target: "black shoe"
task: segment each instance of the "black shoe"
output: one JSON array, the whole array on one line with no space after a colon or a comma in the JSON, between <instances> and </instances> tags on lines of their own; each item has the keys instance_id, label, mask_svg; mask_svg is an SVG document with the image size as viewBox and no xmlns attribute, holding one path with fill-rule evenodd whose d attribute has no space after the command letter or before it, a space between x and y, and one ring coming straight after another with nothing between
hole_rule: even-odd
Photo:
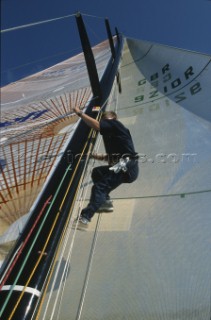
<instances>
[{"instance_id":1,"label":"black shoe","mask_svg":"<svg viewBox=\"0 0 211 320\"><path fill-rule=\"evenodd\" d=\"M112 202L114 201L110 200L106 200L104 204L98 209L98 212L113 212L114 210L113 204Z\"/></svg>"}]
</instances>

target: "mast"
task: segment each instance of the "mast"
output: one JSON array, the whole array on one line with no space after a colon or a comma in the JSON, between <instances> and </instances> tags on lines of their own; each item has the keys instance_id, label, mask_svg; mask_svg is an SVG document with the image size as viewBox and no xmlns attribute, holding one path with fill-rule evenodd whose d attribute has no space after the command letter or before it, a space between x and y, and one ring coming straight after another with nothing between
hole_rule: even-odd
<instances>
[{"instance_id":1,"label":"mast","mask_svg":"<svg viewBox=\"0 0 211 320\"><path fill-rule=\"evenodd\" d=\"M108 37L110 45L112 56L114 60L116 56L114 45L114 44L111 31L109 23L109 20L107 19L105 19L105 23Z\"/></svg>"},{"instance_id":2,"label":"mast","mask_svg":"<svg viewBox=\"0 0 211 320\"><path fill-rule=\"evenodd\" d=\"M99 105L101 98L101 88L97 71L96 65L88 36L86 30L81 14L78 12L75 17L76 17L76 20L80 37L83 50L87 68L88 73L92 90L95 101L95 104Z\"/></svg>"},{"instance_id":3,"label":"mast","mask_svg":"<svg viewBox=\"0 0 211 320\"><path fill-rule=\"evenodd\" d=\"M7 260L2 267L0 277L0 319L7 319L18 320L23 319L27 320L34 319L38 310L38 306L49 277L61 239L71 215L71 211L74 205L75 196L85 165L84 157L78 158L77 154L86 155L93 141L90 128L81 121L78 126L65 151L54 173L49 181L33 211L22 233ZM93 54L88 39L81 15L76 15L79 32L81 36L86 62L94 97L99 105L104 107L111 90L116 75L123 43L122 39L116 44L115 51L116 58L111 57L100 83L98 76ZM96 116L92 112L93 100L88 106L87 113ZM68 164L68 157L70 150L73 161Z\"/></svg>"}]
</instances>

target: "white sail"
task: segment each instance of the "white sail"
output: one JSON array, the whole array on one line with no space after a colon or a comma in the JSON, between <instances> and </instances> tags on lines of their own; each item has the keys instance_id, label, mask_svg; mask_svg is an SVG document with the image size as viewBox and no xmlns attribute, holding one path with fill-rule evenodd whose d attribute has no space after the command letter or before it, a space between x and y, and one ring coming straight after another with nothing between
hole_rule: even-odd
<instances>
[{"instance_id":1,"label":"white sail","mask_svg":"<svg viewBox=\"0 0 211 320\"><path fill-rule=\"evenodd\" d=\"M211 275L210 271L211 259L210 247L211 239L210 227L211 223L210 212L211 200L210 196L211 186L211 128L210 124L211 78L210 56L132 39L126 39L121 64L119 70L121 79L122 93L118 93L118 87L115 82L108 107L117 111L119 119L129 128L133 137L136 149L139 154L140 174L138 180L130 185L124 184L112 193L114 204L114 213L95 214L91 223L85 231L69 229L60 252L54 277L45 298L40 319L111 319L176 320L204 320L210 318ZM89 198L90 178L89 174L84 181L84 187L88 186L88 195L80 197L86 201L74 209L77 213ZM89 173L92 168L100 163L90 163ZM97 144L103 152L100 138Z\"/></svg>"}]
</instances>

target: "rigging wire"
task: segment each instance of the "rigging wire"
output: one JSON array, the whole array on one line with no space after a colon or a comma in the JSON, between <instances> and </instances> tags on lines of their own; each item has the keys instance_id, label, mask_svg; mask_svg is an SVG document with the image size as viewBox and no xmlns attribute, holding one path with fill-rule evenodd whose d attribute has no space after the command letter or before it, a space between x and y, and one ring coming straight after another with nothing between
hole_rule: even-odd
<instances>
[{"instance_id":1,"label":"rigging wire","mask_svg":"<svg viewBox=\"0 0 211 320\"><path fill-rule=\"evenodd\" d=\"M91 30L90 31L94 36L96 40L100 42L101 38L99 35L98 37L98 35L93 28L91 28L90 24L89 24L86 22L87 29Z\"/></svg>"},{"instance_id":2,"label":"rigging wire","mask_svg":"<svg viewBox=\"0 0 211 320\"><path fill-rule=\"evenodd\" d=\"M86 177L82 180L86 183L83 183L82 188L81 194L79 197L79 205L76 211L80 212L82 208L88 192L88 187L87 189L88 183L88 182L90 179L90 171L88 171ZM66 278L65 282L63 286L63 290L61 295L59 295L59 291L58 290L57 296L59 296L60 300L59 309L58 313L57 320L61 319L59 318L61 310L62 300L66 283L67 277L67 271L66 273ZM98 152L100 144L102 140L102 138L101 136L98 140L96 150L96 152ZM68 253L67 265L68 263L70 266L70 262L72 251L72 249L69 255ZM75 226L74 231L76 232L77 228L78 227L79 219L77 219L77 222ZM74 239L71 243L71 246L73 250ZM95 161L95 159L92 164L92 168L94 167ZM95 227L95 231L96 233L96 229ZM53 318L49 319L52 320ZM75 232L75 237L76 235L76 234ZM87 164L88 166L88 163ZM79 218L79 215L78 216Z\"/></svg>"},{"instance_id":3,"label":"rigging wire","mask_svg":"<svg viewBox=\"0 0 211 320\"><path fill-rule=\"evenodd\" d=\"M75 14L69 14L71 15L66 15L61 17L45 20L32 23L19 26L13 27L6 29L1 30L1 33L4 33L13 31L26 28L31 27L38 25L47 23L59 20L64 19L75 16Z\"/></svg>"},{"instance_id":4,"label":"rigging wire","mask_svg":"<svg viewBox=\"0 0 211 320\"><path fill-rule=\"evenodd\" d=\"M41 217L52 196L50 196L46 201L43 206L36 219L26 238L21 244L20 246L14 254L14 255L11 262L0 280L0 290L1 290L9 276L15 265L15 264L19 258L31 235Z\"/></svg>"},{"instance_id":5,"label":"rigging wire","mask_svg":"<svg viewBox=\"0 0 211 320\"><path fill-rule=\"evenodd\" d=\"M14 281L10 291L9 292L4 304L0 312L0 316L2 315L10 299L13 292L13 290L18 281L25 266L30 254L31 253L34 246L38 237L41 232L45 222L48 216L56 198L58 194L64 180L68 172L69 169L70 171L71 163L66 170L65 174L64 174L58 187L50 205L43 220L39 229L29 250L19 271ZM24 289L12 312L9 319L12 317L16 310L21 298L25 291L26 284L24 287ZM42 255L41 253L40 256L38 260L38 264L40 261L40 257L41 259ZM41 251L43 252L45 248ZM38 266L36 265L34 269Z\"/></svg>"},{"instance_id":6,"label":"rigging wire","mask_svg":"<svg viewBox=\"0 0 211 320\"><path fill-rule=\"evenodd\" d=\"M18 30L35 26L42 24L48 23L59 20L66 19L71 17L75 17L76 16L75 12L74 14L65 15L63 16L51 19L44 20L36 22L23 25L9 28L1 30L0 31L2 33L10 32L13 31ZM106 19L103 17L98 16L82 13L84 17L85 16L95 18L102 19Z\"/></svg>"},{"instance_id":7,"label":"rigging wire","mask_svg":"<svg viewBox=\"0 0 211 320\"><path fill-rule=\"evenodd\" d=\"M96 225L94 235L92 242L90 253L88 259L88 260L85 277L83 286L80 299L79 304L77 311L76 320L80 320L84 303L87 290L90 277L93 260L93 257L94 255L97 242L99 228L102 215L103 214L99 214L98 216ZM110 98L109 102L113 101L113 95L115 95L116 91L116 81L112 88L111 95L110 93ZM115 107L115 111L117 111L117 103L118 97L116 100ZM99 139L99 146L102 139L102 136L100 141ZM115 97L114 100L115 102Z\"/></svg>"},{"instance_id":8,"label":"rigging wire","mask_svg":"<svg viewBox=\"0 0 211 320\"><path fill-rule=\"evenodd\" d=\"M103 19L105 19L105 17L98 16L84 13L80 13L84 16L90 17L94 18Z\"/></svg>"},{"instance_id":9,"label":"rigging wire","mask_svg":"<svg viewBox=\"0 0 211 320\"><path fill-rule=\"evenodd\" d=\"M121 197L115 198L116 200L131 199L141 199L156 198L173 197L179 197L184 198L185 196L192 195L207 193L210 193L211 191L211 189L204 189L206 190L190 191L191 192L186 191L179 193L166 194L148 195L128 197Z\"/></svg>"},{"instance_id":10,"label":"rigging wire","mask_svg":"<svg viewBox=\"0 0 211 320\"><path fill-rule=\"evenodd\" d=\"M72 222L71 220L69 224L68 222L67 230L65 229L63 233L63 237L62 238L65 236L64 240L65 241L61 240L62 247L62 251L61 251L59 260L54 277L51 290L48 299L48 301L45 307L45 312L43 316L43 318L45 318L54 289L53 289L58 277L59 273L59 269L61 265L62 259L63 257L68 244L69 244L69 249L68 254L61 278L60 277L60 282L58 290L56 297L54 301L54 306L52 310L51 311L51 319L55 312L55 310L57 303L59 297L61 302L61 300L62 300L64 289L65 284L67 277L68 272L68 268L70 264L72 253L73 246L76 234L77 226L74 229L74 231L72 239L70 244L68 243L72 229ZM88 163L88 159L87 157L85 167L83 171L82 176L75 194L76 196L81 185ZM79 203L79 207L77 211L79 211L82 206ZM79 196L79 200L81 203L81 196ZM71 213L74 208L71 208L70 211ZM73 215L74 217L74 210L71 216ZM63 289L61 288L62 284L63 283ZM63 291L62 293L60 293L62 289ZM45 288L47 289L48 284ZM58 313L59 315L59 310Z\"/></svg>"},{"instance_id":11,"label":"rigging wire","mask_svg":"<svg viewBox=\"0 0 211 320\"><path fill-rule=\"evenodd\" d=\"M61 262L66 248L67 250L68 244L69 244L69 247L68 254L66 262L63 273L61 278L60 283L56 297L54 300L54 306L52 310L51 311L51 316L48 320L52 320L55 312L57 303L58 303L58 307L57 318L59 320L61 311L62 301L64 294L66 284L68 275L68 268L70 265L74 243L76 237L79 220L78 221L78 217L75 225L74 227L73 221L70 221L70 227L66 237L67 239L65 244L63 248L63 251L60 256L60 260ZM79 212L81 211L88 189L89 188L82 188L81 193L78 198L79 200L79 204L75 209L73 212L73 217L76 210L78 214L77 216L79 217ZM90 176L90 172L87 172L86 177L87 178L82 178L80 183L78 187L78 189L80 188L83 181L87 181L89 176ZM73 237L72 238L70 244L69 243L69 242L72 229L74 229ZM54 290L51 290L51 294L48 299L48 307L50 302L50 301L53 291ZM88 158L87 160L86 167L85 165L83 176L86 172L86 170L88 163ZM55 276L54 283L55 283L57 279ZM47 308L46 306L45 310L45 314L46 314Z\"/></svg>"},{"instance_id":12,"label":"rigging wire","mask_svg":"<svg viewBox=\"0 0 211 320\"><path fill-rule=\"evenodd\" d=\"M27 261L36 241L42 229L51 209L60 189L65 178L67 174L71 167L71 163L67 168L65 173L63 176L54 196L50 205L46 213L46 215L44 219L32 244L20 270L13 284L1 311L1 315L2 314L10 298L14 288L20 276ZM33 270L31 275L28 280L26 286L25 284L24 289L17 302L11 314L9 319L12 319L11 318L15 312L20 301L21 300L27 286L37 267L38 266L42 256L42 253L44 253L52 232L54 228L64 202L67 195L70 187L72 184L73 179L77 171L81 158L88 143L91 134L93 130L91 130L90 133L89 137L88 137L82 153L80 158L79 159L72 178L70 181L65 194L62 201L56 217L54 221L53 226L49 234L49 236L44 247L36 264Z\"/></svg>"},{"instance_id":13,"label":"rigging wire","mask_svg":"<svg viewBox=\"0 0 211 320\"><path fill-rule=\"evenodd\" d=\"M63 249L60 254L60 258L54 278L53 284L56 283L60 265L66 248L68 244L70 248L68 254L65 265L63 271L62 278L60 279L60 283L56 297L54 300L54 307L51 311L51 320L54 315L58 299L60 299L58 311L57 316L58 320L61 308L61 303L64 293L64 289L66 284L68 269L69 264L70 266L70 259L71 261L73 247L76 235L76 231L78 226L79 216L78 217L74 230L73 236L70 245L68 241L69 241L71 230L74 224L70 220L70 228L68 232L68 225L64 231L65 237L65 241L61 240L57 253L58 254L59 249L62 243ZM83 187L88 185L86 182L88 179L90 173L87 173L87 177L85 179L85 175L89 159L87 157L84 170L76 192L77 196L78 189L82 186L82 190L81 193L78 197L79 201L79 205L77 211L81 210L88 191L88 188ZM43 305L46 292L48 286L55 266L55 262L52 271L50 277L49 275L48 283L45 288L39 308L36 320L38 319ZM52 284L52 288L45 307L45 311L43 317L45 319L52 295L54 286ZM102 139L99 139L97 150L99 147L100 143ZM83 181L86 181L83 185L82 184ZM92 149L92 144L89 148ZM70 212L73 211L71 207ZM74 217L74 210L72 214ZM63 287L61 286L64 281ZM108 102L106 100L105 104ZM94 167L94 161L93 164ZM103 108L104 104L102 107ZM98 115L99 116L100 112Z\"/></svg>"},{"instance_id":14,"label":"rigging wire","mask_svg":"<svg viewBox=\"0 0 211 320\"><path fill-rule=\"evenodd\" d=\"M59 316L61 308L61 303L63 296L67 277L68 267L70 265L70 261L72 256L72 252L73 246L75 240L76 232L78 226L78 222L79 220L77 218L77 222L75 226L74 231L73 238L71 239L70 248L68 252L68 255L62 276L62 278L60 281L60 285L57 294L56 298L54 301L54 308L51 312L51 319L55 312L55 308L59 297L60 299L59 308L58 312L58 316ZM80 182L78 187L82 187L82 189L81 193L78 197L79 201L79 207L75 210L80 211L82 207L88 191L88 188L83 187L89 184L85 183L87 182L90 175L88 171L86 179L85 177L86 169L88 164L89 158L86 159L86 164L83 172L81 181ZM70 227L68 234L66 236L67 240L65 246L63 243L63 250L60 255L59 265L60 264L61 266L61 261L63 257L64 252L68 244L72 227L73 227L73 225L70 220L71 225L71 229ZM45 310L44 314L43 319L46 317L47 309L49 305L53 291L53 285L52 287ZM47 285L45 289L45 293L43 295L42 301L40 304L39 312L40 313L41 309L48 285ZM58 275L59 266L58 265L57 270L57 271L54 277L54 283L56 282L57 278L56 279L56 274ZM61 287L63 280L64 278L65 280L62 289ZM97 149L99 148L99 145L101 140L99 138L99 141ZM82 185L83 181L85 181L86 182ZM38 315L37 319L39 318L39 314ZM74 216L74 211L72 215ZM94 163L93 161L93 165L94 167ZM49 276L49 280L50 282L50 278ZM76 193L77 195L77 190Z\"/></svg>"},{"instance_id":15,"label":"rigging wire","mask_svg":"<svg viewBox=\"0 0 211 320\"><path fill-rule=\"evenodd\" d=\"M81 297L80 299L76 317L76 320L80 320L83 307L87 290L90 276L93 259L94 254L96 246L100 221L102 214L99 214L97 220L96 228L95 229L94 236L92 242L91 248L88 260L86 271L84 283L82 290Z\"/></svg>"},{"instance_id":16,"label":"rigging wire","mask_svg":"<svg viewBox=\"0 0 211 320\"><path fill-rule=\"evenodd\" d=\"M49 307L50 302L52 298L52 295L54 291L54 287L57 280L58 280L59 272L64 254L67 247L70 236L72 229L72 222L71 220L69 224L68 222L67 230L65 229L62 236L58 250L56 255L55 262L58 260L58 263L55 272L51 290L49 294L48 300L45 306L45 311L43 316L43 320L46 316L46 314ZM60 295L62 283L63 285L63 290L64 292L64 287L66 282L68 271L68 269L70 265L70 260L72 253L72 251L77 229L75 228L74 230L73 237L72 237L69 250L65 265L63 269L63 272L60 278L58 290L56 297L54 300L54 306L52 310L51 311L51 319L54 314L58 299L62 300L63 294L63 292ZM48 288L55 266L55 263L54 263L47 283L44 291L43 296L38 312L36 319L38 319L40 314L42 305L43 305L43 301L45 297L47 288ZM61 251L58 259L57 258L62 244L62 251ZM70 211L71 213L72 209L71 207ZM72 216L73 214L74 216L74 210L73 212Z\"/></svg>"},{"instance_id":17,"label":"rigging wire","mask_svg":"<svg viewBox=\"0 0 211 320\"><path fill-rule=\"evenodd\" d=\"M87 289L90 275L93 258L94 252L96 246L100 221L102 214L99 214L95 228L94 234L94 238L93 238L90 252L87 264L86 274L85 275L84 284L82 289L81 296L78 307L76 319L80 320ZM89 173L87 173L87 179L83 179L84 182L82 186L83 188L81 194L81 196L79 196L79 202L85 203L84 202L85 198L89 188L85 188L88 184ZM63 290L61 294L59 290L58 289L57 295L60 299L59 310L57 316L57 320L59 320L62 299L64 294L65 282L63 285ZM96 149L97 154L102 140L102 136L97 140L96 147ZM70 266L70 261L71 255L68 254L68 258L66 264ZM115 85L112 89L111 97L115 92ZM73 243L74 239L71 243L71 252L72 254ZM53 318L54 313L53 314L51 312L51 316L50 320L54 319ZM95 160L94 159L92 166L93 169L95 162ZM55 312L56 303L54 303L54 311ZM75 229L75 231L78 225L78 220ZM78 211L79 211L81 207L79 203L79 207ZM65 275L66 277L67 280L67 271ZM45 311L47 311L46 308Z\"/></svg>"},{"instance_id":18,"label":"rigging wire","mask_svg":"<svg viewBox=\"0 0 211 320\"><path fill-rule=\"evenodd\" d=\"M16 67L10 68L6 70L1 71L1 74L3 74L9 71L13 71L27 66L47 60L57 57L59 57L66 54L76 51L76 52L80 49L82 48L80 47L76 47L78 48L75 48L71 50L63 51L53 55L47 56L44 58L36 60L23 64L20 65Z\"/></svg>"},{"instance_id":19,"label":"rigging wire","mask_svg":"<svg viewBox=\"0 0 211 320\"><path fill-rule=\"evenodd\" d=\"M88 135L87 141L82 153L75 169L74 172L73 177L77 170L78 166L83 155L88 142L92 136L94 130L92 129L89 136ZM43 302L46 293L47 287L49 283L52 274L51 272L51 276L50 275L49 280L46 286L42 297L42 301L40 303L38 312L38 316L39 318L39 314L44 301ZM69 223L69 219L67 219L66 227L64 228L63 237L62 235L61 240L58 247L57 254L60 247L65 234ZM75 194L75 198L76 197L78 190L79 187L78 187ZM52 271L53 272L55 265L56 258L54 262L54 268L53 266ZM72 182L73 179L71 179L69 186L71 186ZM67 194L67 193L69 189L68 189L65 196L64 197L62 202L64 202L64 199ZM72 207L70 210L70 215L72 215ZM85 166L85 168L88 162L88 157L86 160L87 162ZM81 181L83 177L83 174L80 180ZM79 184L78 186L80 185L80 181ZM85 169L84 170L85 173ZM73 202L74 204L74 201ZM73 244L72 245L73 247ZM71 254L71 251L70 252Z\"/></svg>"},{"instance_id":20,"label":"rigging wire","mask_svg":"<svg viewBox=\"0 0 211 320\"><path fill-rule=\"evenodd\" d=\"M39 25L48 23L60 20L65 19L76 16L75 12L74 14L65 15L63 16L51 19L44 20L36 22L18 26L0 30L0 33L7 33L9 32L36 26ZM68 53L69 51L65 51L52 56L47 57L43 59L41 59L21 65L17 67L11 68L7 70L2 71L1 74L6 73L6 72L16 70L32 64L35 63L46 60L47 59L55 57ZM83 14L82 12L83 16L101 19L106 19L103 17L97 16L84 13ZM89 28L95 36L95 37L98 41L100 39L94 31L94 30L89 27L91 26L88 26ZM76 51L81 48L79 47L71 51Z\"/></svg>"}]
</instances>

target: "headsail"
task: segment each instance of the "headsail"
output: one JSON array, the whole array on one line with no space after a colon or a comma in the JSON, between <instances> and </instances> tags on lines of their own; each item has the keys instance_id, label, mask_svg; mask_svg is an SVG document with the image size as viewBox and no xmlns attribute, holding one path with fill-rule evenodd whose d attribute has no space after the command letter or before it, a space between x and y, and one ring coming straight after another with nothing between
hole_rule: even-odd
<instances>
[{"instance_id":1,"label":"headsail","mask_svg":"<svg viewBox=\"0 0 211 320\"><path fill-rule=\"evenodd\" d=\"M119 71L123 93L119 94L118 86L115 82L109 102L112 109L116 109L119 119L130 129L136 148L139 153L140 175L136 183L121 186L111 194L114 206L114 213L103 213L95 216L85 233L78 230L74 238L74 230L69 231L60 254L52 286L47 293L40 319L54 318L64 319L70 316L74 319L150 319L187 320L210 319L211 278L210 267L211 263L210 244L211 168L211 130L209 118L211 94L210 90L211 80L210 56L132 39L125 39L124 47ZM89 175L84 182L84 187L90 180ZM89 171L96 164L90 163Z\"/></svg>"}]
</instances>

